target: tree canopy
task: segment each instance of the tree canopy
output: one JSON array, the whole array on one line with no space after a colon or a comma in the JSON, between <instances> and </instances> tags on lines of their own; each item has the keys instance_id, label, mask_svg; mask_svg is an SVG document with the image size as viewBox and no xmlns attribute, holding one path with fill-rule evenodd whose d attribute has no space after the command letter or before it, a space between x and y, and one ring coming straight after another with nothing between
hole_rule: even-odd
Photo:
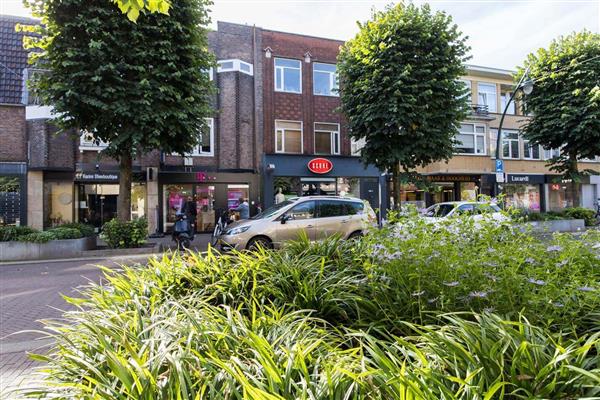
<instances>
[{"instance_id":1,"label":"tree canopy","mask_svg":"<svg viewBox=\"0 0 600 400\"><path fill-rule=\"evenodd\" d=\"M577 160L600 156L600 35L586 31L555 39L547 49L541 48L537 52L529 54L516 76L517 80L527 71L534 84L533 92L526 97L526 109L532 116L522 130L523 136L535 144L539 144L547 148L560 149L561 155L550 160L551 169L562 174L563 178L579 182L588 171L579 171Z\"/></svg>"},{"instance_id":2,"label":"tree canopy","mask_svg":"<svg viewBox=\"0 0 600 400\"><path fill-rule=\"evenodd\" d=\"M155 149L170 153L189 153L198 142L201 129L207 129L204 118L210 115L209 95L213 89L207 71L215 63L209 51L205 26L209 22L205 0L174 0L170 15L151 13L141 16L135 24L124 18L112 2L104 0L55 0L44 2L38 11L42 19L41 38L31 40L39 50L32 56L35 66L46 70L33 85L45 104L52 105L57 114L56 123L64 129L84 130L93 134L95 139L109 144L105 152L121 161L121 182L131 178L131 158ZM129 204L119 204L119 217L125 220L129 212ZM127 190L118 197L125 199L131 191ZM125 181L120 190L128 188Z\"/></svg>"},{"instance_id":3,"label":"tree canopy","mask_svg":"<svg viewBox=\"0 0 600 400\"><path fill-rule=\"evenodd\" d=\"M361 153L364 162L395 173L395 199L397 205L399 198L399 175L436 161L452 158L459 123L467 114L466 92L465 85L458 79L465 73L464 62L468 60L466 39L452 21L451 17L443 12L433 12L428 5L420 6L398 4L383 11L374 13L371 20L359 25L360 32L342 47L338 60L341 83L342 110L347 118L351 137L355 139L365 139L366 144Z\"/></svg>"}]
</instances>

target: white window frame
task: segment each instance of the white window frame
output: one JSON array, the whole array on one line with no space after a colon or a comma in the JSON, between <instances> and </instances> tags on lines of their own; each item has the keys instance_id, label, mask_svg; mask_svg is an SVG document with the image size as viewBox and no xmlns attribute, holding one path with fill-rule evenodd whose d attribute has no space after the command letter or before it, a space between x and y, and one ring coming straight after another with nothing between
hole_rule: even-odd
<instances>
[{"instance_id":1,"label":"white window frame","mask_svg":"<svg viewBox=\"0 0 600 400\"><path fill-rule=\"evenodd\" d=\"M203 152L201 149L201 144L199 143L195 146L190 156L210 157L214 156L214 118L204 118L209 128L210 136L210 152Z\"/></svg>"},{"instance_id":2,"label":"white window frame","mask_svg":"<svg viewBox=\"0 0 600 400\"><path fill-rule=\"evenodd\" d=\"M459 134L464 135L473 135L474 142L474 153L468 153L456 152L455 155L466 156L486 156L488 153L488 147L486 125L484 124L475 123L469 122L464 122L459 125L473 125L473 132L462 132L459 126ZM483 140L483 153L477 153L477 138L482 136ZM483 133L477 132L477 127L483 127L484 131Z\"/></svg>"},{"instance_id":3,"label":"white window frame","mask_svg":"<svg viewBox=\"0 0 600 400\"><path fill-rule=\"evenodd\" d=\"M478 86L477 91L477 102L483 105L488 105L488 111L492 113L497 113L498 101L497 102L498 93L498 89L496 84L492 82L486 82L482 81L477 83ZM486 91L481 91L482 87L490 86L494 86L493 101L493 110L491 105L485 102L480 103L480 93L484 93L491 96L493 93ZM487 102L487 95L486 100Z\"/></svg>"},{"instance_id":4,"label":"white window frame","mask_svg":"<svg viewBox=\"0 0 600 400\"><path fill-rule=\"evenodd\" d=\"M314 139L313 143L315 151L315 154L322 154L339 155L341 151L340 134L340 123L324 122L314 122L313 129L314 135ZM331 153L316 153L316 132L325 133L330 133L330 139ZM338 128L334 131L321 130L316 128L317 124L325 124L334 125ZM337 153L335 150L337 147Z\"/></svg>"},{"instance_id":5,"label":"white window frame","mask_svg":"<svg viewBox=\"0 0 600 400\"><path fill-rule=\"evenodd\" d=\"M280 92L300 94L302 93L302 63L300 60L288 58L276 57L274 59L274 85L275 91ZM285 87L284 76L285 78L284 69L290 69L299 70L299 91L285 90ZM277 60L282 60L293 61L298 62L299 67L297 68L291 67L277 66ZM277 74L281 74L281 85L282 86L278 87L277 82Z\"/></svg>"},{"instance_id":6,"label":"white window frame","mask_svg":"<svg viewBox=\"0 0 600 400\"><path fill-rule=\"evenodd\" d=\"M227 59L223 60L217 60L217 73L230 72L240 72L248 75L253 76L253 64L248 63L239 59ZM228 63L230 63L233 65L230 67L225 67L223 66ZM242 65L248 69L246 70L242 69Z\"/></svg>"},{"instance_id":7,"label":"white window frame","mask_svg":"<svg viewBox=\"0 0 600 400\"><path fill-rule=\"evenodd\" d=\"M504 112L504 108L506 107L506 102L508 102L510 98L511 94L510 92L505 92L503 96L501 92L500 100L501 98L501 108L500 112ZM514 98L507 111L507 115L516 115L516 104Z\"/></svg>"},{"instance_id":8,"label":"white window frame","mask_svg":"<svg viewBox=\"0 0 600 400\"><path fill-rule=\"evenodd\" d=\"M277 119L279 120L275 120L275 135L274 140L275 138L275 152L285 154L285 153L290 154L304 154L303 141L303 121L285 120L281 120ZM301 138L300 136L301 149L300 153L290 153L286 152L285 147L285 133L286 129L277 127L278 122L287 123L300 123L300 130ZM282 137L282 146L281 150L278 149L277 144L277 136L281 131Z\"/></svg>"},{"instance_id":9,"label":"white window frame","mask_svg":"<svg viewBox=\"0 0 600 400\"><path fill-rule=\"evenodd\" d=\"M520 150L521 152L521 138L518 130L513 130L509 129L503 130L501 136L501 154L503 159L520 159L521 157ZM517 150L519 154L515 157L511 154L512 152L512 148L511 144L515 141L518 143ZM517 139L505 139L503 133L517 133ZM504 155L504 145L505 141L509 141L509 156Z\"/></svg>"},{"instance_id":10,"label":"white window frame","mask_svg":"<svg viewBox=\"0 0 600 400\"><path fill-rule=\"evenodd\" d=\"M202 72L206 73L208 76L210 81L213 81L214 79L214 68L212 67L207 68L209 69L203 69Z\"/></svg>"},{"instance_id":11,"label":"white window frame","mask_svg":"<svg viewBox=\"0 0 600 400\"><path fill-rule=\"evenodd\" d=\"M361 138L357 140L353 138L351 138L351 155L354 156L361 156L361 151L366 145L366 138Z\"/></svg>"},{"instance_id":12,"label":"white window frame","mask_svg":"<svg viewBox=\"0 0 600 400\"><path fill-rule=\"evenodd\" d=\"M529 140L525 139L522 140L523 144L523 158L527 160L542 160L544 156L544 150L542 146L540 145L529 146ZM534 158L533 156L533 152L532 147L534 147L537 146L538 148L538 152L539 156L538 158Z\"/></svg>"},{"instance_id":13,"label":"white window frame","mask_svg":"<svg viewBox=\"0 0 600 400\"><path fill-rule=\"evenodd\" d=\"M313 62L313 95L335 97L339 97L339 94L337 66L337 64ZM315 74L316 72L329 74L329 90L330 94L316 93L315 81ZM333 66L336 68L336 72L332 72L323 70L319 70L317 66L318 64L322 65Z\"/></svg>"},{"instance_id":14,"label":"white window frame","mask_svg":"<svg viewBox=\"0 0 600 400\"><path fill-rule=\"evenodd\" d=\"M554 149L547 149L543 148L543 159L545 160L549 160L555 157L559 157L561 153L561 151L562 150L553 148Z\"/></svg>"}]
</instances>

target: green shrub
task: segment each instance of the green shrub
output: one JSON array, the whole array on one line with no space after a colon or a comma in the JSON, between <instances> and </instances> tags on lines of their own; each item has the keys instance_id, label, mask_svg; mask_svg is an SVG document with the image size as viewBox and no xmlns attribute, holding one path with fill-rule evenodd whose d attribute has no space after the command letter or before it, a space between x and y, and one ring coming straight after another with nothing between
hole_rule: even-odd
<instances>
[{"instance_id":1,"label":"green shrub","mask_svg":"<svg viewBox=\"0 0 600 400\"><path fill-rule=\"evenodd\" d=\"M596 224L595 211L593 210L581 207L576 207L572 208L568 208L564 210L564 214L572 219L583 219L586 226L591 226Z\"/></svg>"},{"instance_id":2,"label":"green shrub","mask_svg":"<svg viewBox=\"0 0 600 400\"><path fill-rule=\"evenodd\" d=\"M49 232L53 234L55 239L61 240L68 239L77 239L83 237L82 233L79 229L73 228L64 227L60 226L60 227L53 228L44 232Z\"/></svg>"},{"instance_id":3,"label":"green shrub","mask_svg":"<svg viewBox=\"0 0 600 400\"><path fill-rule=\"evenodd\" d=\"M63 224L57 227L58 228L72 228L77 230L81 233L81 237L86 237L93 236L95 233L95 228L91 225L90 225L83 223L77 222L74 222L70 223Z\"/></svg>"},{"instance_id":4,"label":"green shrub","mask_svg":"<svg viewBox=\"0 0 600 400\"><path fill-rule=\"evenodd\" d=\"M57 239L56 235L51 231L44 231L40 232L36 232L23 235L20 236L15 240L23 242L40 243L46 243L52 240Z\"/></svg>"},{"instance_id":5,"label":"green shrub","mask_svg":"<svg viewBox=\"0 0 600 400\"><path fill-rule=\"evenodd\" d=\"M34 229L27 226L0 226L0 242L7 241L12 241L17 240L18 237L38 232L38 231Z\"/></svg>"},{"instance_id":6,"label":"green shrub","mask_svg":"<svg viewBox=\"0 0 600 400\"><path fill-rule=\"evenodd\" d=\"M146 218L140 218L135 220L126 222L114 219L104 224L102 228L102 232L100 236L107 244L110 248L130 248L139 247L145 243L148 235L147 231L148 227Z\"/></svg>"}]
</instances>

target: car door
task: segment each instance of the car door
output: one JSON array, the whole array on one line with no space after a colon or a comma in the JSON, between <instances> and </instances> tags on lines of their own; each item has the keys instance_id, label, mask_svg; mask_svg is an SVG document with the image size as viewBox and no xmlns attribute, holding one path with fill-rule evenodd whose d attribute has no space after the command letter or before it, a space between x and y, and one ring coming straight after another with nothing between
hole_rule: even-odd
<instances>
[{"instance_id":1,"label":"car door","mask_svg":"<svg viewBox=\"0 0 600 400\"><path fill-rule=\"evenodd\" d=\"M351 216L347 215L347 209L345 206L345 201L332 199L317 200L317 210L318 214L316 230L316 235L317 239L323 239L338 234L344 237L348 236L345 232L349 229L350 219Z\"/></svg>"},{"instance_id":2,"label":"car door","mask_svg":"<svg viewBox=\"0 0 600 400\"><path fill-rule=\"evenodd\" d=\"M453 215L457 215L473 217L475 214L475 208L473 204L461 204Z\"/></svg>"},{"instance_id":3,"label":"car door","mask_svg":"<svg viewBox=\"0 0 600 400\"><path fill-rule=\"evenodd\" d=\"M313 199L309 201L303 201L291 208L278 219L280 225L276 228L275 235L275 241L277 245L281 245L284 241L296 240L301 236L302 232L307 235L310 240L315 240L316 225L315 216L316 203ZM285 223L281 223L282 219L285 219Z\"/></svg>"}]
</instances>

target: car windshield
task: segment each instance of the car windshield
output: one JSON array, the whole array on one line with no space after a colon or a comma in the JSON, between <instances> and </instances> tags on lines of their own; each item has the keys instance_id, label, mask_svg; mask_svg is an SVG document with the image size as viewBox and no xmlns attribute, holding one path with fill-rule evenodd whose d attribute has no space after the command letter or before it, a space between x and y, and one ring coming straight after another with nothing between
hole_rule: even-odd
<instances>
[{"instance_id":1,"label":"car windshield","mask_svg":"<svg viewBox=\"0 0 600 400\"><path fill-rule=\"evenodd\" d=\"M280 203L274 205L270 207L258 214L250 218L250 219L254 220L268 218L276 214L278 211L287 206L294 203L294 201L287 200Z\"/></svg>"},{"instance_id":2,"label":"car windshield","mask_svg":"<svg viewBox=\"0 0 600 400\"><path fill-rule=\"evenodd\" d=\"M429 217L444 217L447 215L454 209L455 205L453 204L437 204L430 207L426 210L425 215Z\"/></svg>"}]
</instances>

